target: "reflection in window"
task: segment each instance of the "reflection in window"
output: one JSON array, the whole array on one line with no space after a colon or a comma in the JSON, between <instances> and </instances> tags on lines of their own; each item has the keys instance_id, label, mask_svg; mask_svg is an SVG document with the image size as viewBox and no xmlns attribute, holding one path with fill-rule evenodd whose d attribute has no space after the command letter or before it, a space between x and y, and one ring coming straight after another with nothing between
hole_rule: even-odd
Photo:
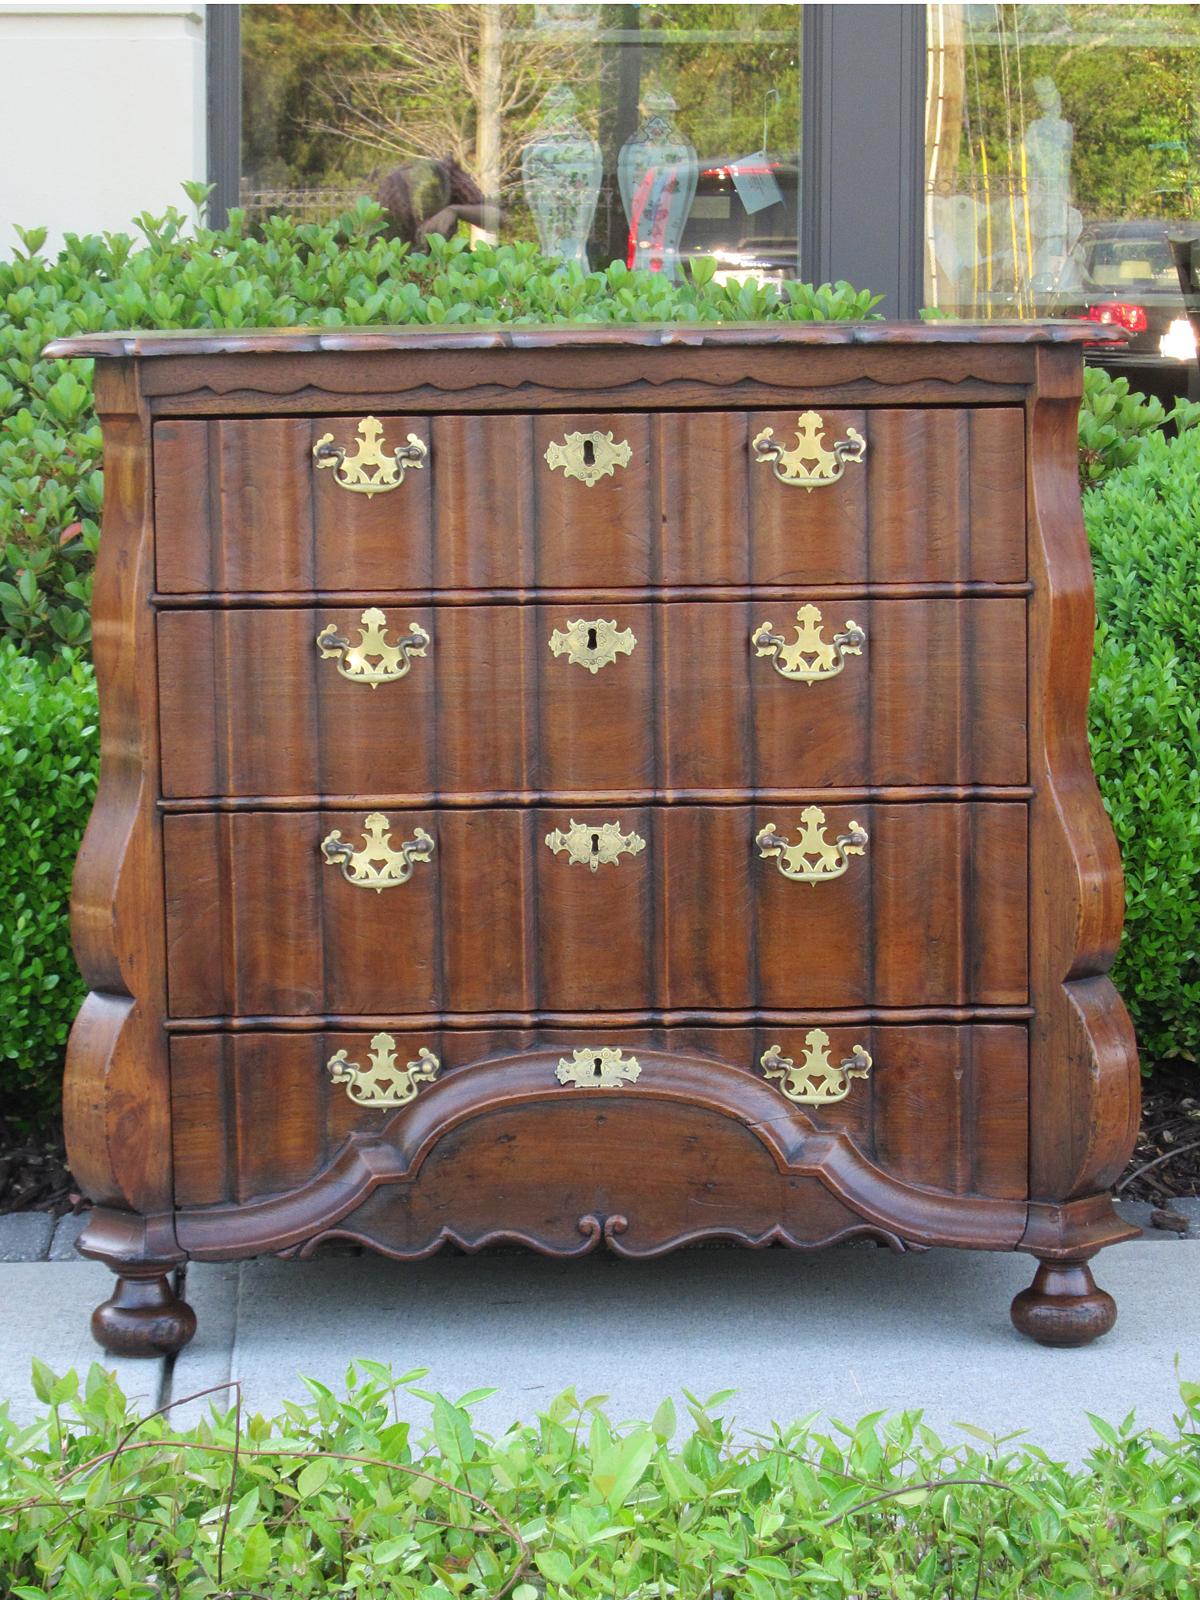
<instances>
[{"instance_id":1,"label":"reflection in window","mask_svg":"<svg viewBox=\"0 0 1200 1600\"><path fill-rule=\"evenodd\" d=\"M1200 233L1200 5L934 5L928 8L925 273L927 303L959 316L1090 315L1150 338L1183 312L1168 242L1168 232Z\"/></svg>"},{"instance_id":2,"label":"reflection in window","mask_svg":"<svg viewBox=\"0 0 1200 1600\"><path fill-rule=\"evenodd\" d=\"M540 239L561 256L602 266L617 258L669 273L691 254L716 254L728 276L794 276L797 271L801 6L790 4L307 5L267 4L243 7L243 203L253 221L275 210L315 219L332 215L399 168L437 186L428 166L452 158L491 203L484 220L504 239Z\"/></svg>"}]
</instances>

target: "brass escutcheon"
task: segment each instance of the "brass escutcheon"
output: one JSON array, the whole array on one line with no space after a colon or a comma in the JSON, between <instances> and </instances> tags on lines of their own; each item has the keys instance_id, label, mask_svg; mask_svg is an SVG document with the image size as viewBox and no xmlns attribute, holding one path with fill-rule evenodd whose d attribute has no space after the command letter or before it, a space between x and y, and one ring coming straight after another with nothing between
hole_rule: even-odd
<instances>
[{"instance_id":1,"label":"brass escutcheon","mask_svg":"<svg viewBox=\"0 0 1200 1600\"><path fill-rule=\"evenodd\" d=\"M623 834L618 823L595 824L571 820L568 831L554 830L546 835L545 843L555 854L567 852L570 864L581 864L589 867L593 874L602 865L618 865L620 856L624 853L635 856L645 848L645 842L637 833Z\"/></svg>"},{"instance_id":2,"label":"brass escutcheon","mask_svg":"<svg viewBox=\"0 0 1200 1600\"><path fill-rule=\"evenodd\" d=\"M843 632L834 634L830 643L823 636L824 625L820 608L810 602L796 612L795 641L788 645L783 635L775 633L771 621L764 621L750 636L758 657L771 657L775 671L788 680L809 683L836 676L843 671L848 655L860 656L867 634L852 620L847 621Z\"/></svg>"},{"instance_id":3,"label":"brass escutcheon","mask_svg":"<svg viewBox=\"0 0 1200 1600\"><path fill-rule=\"evenodd\" d=\"M593 676L603 667L614 662L618 654L631 655L636 645L636 637L630 629L618 630L615 620L596 619L590 622L583 619L569 620L565 630L555 629L547 640L552 654L557 657L565 655L569 661L587 669Z\"/></svg>"},{"instance_id":4,"label":"brass escutcheon","mask_svg":"<svg viewBox=\"0 0 1200 1600\"><path fill-rule=\"evenodd\" d=\"M851 1055L835 1065L829 1058L829 1037L822 1029L813 1029L805 1037L805 1051L799 1065L783 1055L780 1045L771 1045L760 1058L760 1065L767 1079L778 1080L781 1092L793 1102L807 1104L826 1104L840 1101L848 1096L852 1079L866 1079L873 1065L871 1055L859 1044L853 1045Z\"/></svg>"},{"instance_id":5,"label":"brass escutcheon","mask_svg":"<svg viewBox=\"0 0 1200 1600\"><path fill-rule=\"evenodd\" d=\"M789 879L814 883L828 881L846 873L851 855L863 855L869 836L853 819L848 833L831 842L825 837L826 817L819 807L809 806L801 814L803 829L795 845L776 832L774 824L768 823L757 833L755 842L763 859L776 858L779 872Z\"/></svg>"},{"instance_id":6,"label":"brass escutcheon","mask_svg":"<svg viewBox=\"0 0 1200 1600\"><path fill-rule=\"evenodd\" d=\"M429 861L435 850L435 841L424 829L416 828L412 839L404 840L396 850L391 847L391 825L387 817L379 813L371 813L364 820L364 845L357 849L342 838L339 830L333 830L321 843L321 851L327 864L339 866L348 883L380 892L408 881L416 864Z\"/></svg>"},{"instance_id":7,"label":"brass escutcheon","mask_svg":"<svg viewBox=\"0 0 1200 1600\"><path fill-rule=\"evenodd\" d=\"M772 427L764 428L751 442L757 461L772 464L775 475L781 482L810 491L815 488L829 485L839 480L847 464L861 464L866 453L866 440L853 428L847 428L847 437L829 447L823 443L825 424L821 414L810 410L797 417L796 444L789 450L775 439Z\"/></svg>"},{"instance_id":8,"label":"brass escutcheon","mask_svg":"<svg viewBox=\"0 0 1200 1600\"><path fill-rule=\"evenodd\" d=\"M625 1057L618 1047L584 1047L576 1050L570 1059L560 1059L556 1071L556 1077L561 1084L581 1088L610 1088L637 1081L642 1070L635 1056Z\"/></svg>"},{"instance_id":9,"label":"brass escutcheon","mask_svg":"<svg viewBox=\"0 0 1200 1600\"><path fill-rule=\"evenodd\" d=\"M396 488L403 483L406 470L423 468L429 449L417 435L409 432L406 443L389 452L382 442L383 424L374 416L367 416L358 423L354 455L348 455L344 445L336 444L332 433L323 435L311 450L319 470L333 468L336 484L350 492L366 494L368 498Z\"/></svg>"},{"instance_id":10,"label":"brass escutcheon","mask_svg":"<svg viewBox=\"0 0 1200 1600\"><path fill-rule=\"evenodd\" d=\"M552 442L546 449L544 458L551 470L561 469L565 477L579 480L587 487L593 486L602 476L613 476L617 466L626 467L631 457L631 446L624 440L615 442L610 432L568 433L562 443Z\"/></svg>"},{"instance_id":11,"label":"brass escutcheon","mask_svg":"<svg viewBox=\"0 0 1200 1600\"><path fill-rule=\"evenodd\" d=\"M338 672L349 681L368 684L373 690L380 684L399 680L408 675L413 657L424 657L431 642L429 634L415 622L409 624L409 637L403 637L393 646L386 637L387 615L379 608L370 608L361 614L358 643L354 644L331 623L319 632L315 641L322 659L336 659Z\"/></svg>"},{"instance_id":12,"label":"brass escutcheon","mask_svg":"<svg viewBox=\"0 0 1200 1600\"><path fill-rule=\"evenodd\" d=\"M381 1032L372 1037L368 1068L349 1060L346 1049L338 1050L327 1062L327 1070L333 1083L346 1085L347 1097L357 1104L374 1107L398 1106L410 1102L416 1095L420 1086L434 1079L441 1068L438 1057L425 1047L419 1048L418 1057L401 1068L396 1065L396 1041L389 1033Z\"/></svg>"}]
</instances>

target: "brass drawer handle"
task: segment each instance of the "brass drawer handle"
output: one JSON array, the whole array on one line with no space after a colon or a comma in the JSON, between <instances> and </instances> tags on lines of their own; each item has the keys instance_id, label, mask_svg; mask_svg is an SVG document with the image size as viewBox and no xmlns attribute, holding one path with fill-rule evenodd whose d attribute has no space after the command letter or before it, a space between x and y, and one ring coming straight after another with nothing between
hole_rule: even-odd
<instances>
[{"instance_id":1,"label":"brass drawer handle","mask_svg":"<svg viewBox=\"0 0 1200 1600\"><path fill-rule=\"evenodd\" d=\"M828 447L823 442L825 424L821 414L808 410L797 418L796 446L788 450L774 437L773 428L766 427L751 442L757 461L772 464L775 475L783 484L800 487L809 492L816 487L827 486L839 480L847 464L862 464L866 450L866 440L853 428L847 428L847 437Z\"/></svg>"},{"instance_id":2,"label":"brass drawer handle","mask_svg":"<svg viewBox=\"0 0 1200 1600\"><path fill-rule=\"evenodd\" d=\"M750 636L758 657L771 657L776 671L787 680L809 683L836 676L843 671L848 655L860 656L867 634L852 620L847 621L843 632L834 634L831 643L824 640L823 633L824 625L820 608L810 602L796 612L795 640L789 645L783 635L775 633L771 621L764 621Z\"/></svg>"},{"instance_id":3,"label":"brass drawer handle","mask_svg":"<svg viewBox=\"0 0 1200 1600\"><path fill-rule=\"evenodd\" d=\"M587 433L575 432L567 434L562 442L551 442L545 451L544 458L551 470L562 469L564 477L577 479L590 489L601 477L614 475L616 467L625 467L631 458L631 447L627 440L615 441L610 431L605 433L595 432Z\"/></svg>"},{"instance_id":4,"label":"brass drawer handle","mask_svg":"<svg viewBox=\"0 0 1200 1600\"><path fill-rule=\"evenodd\" d=\"M584 1047L576 1050L571 1058L560 1059L555 1074L560 1083L578 1088L609 1088L637 1081L642 1070L635 1056L626 1057L618 1047Z\"/></svg>"},{"instance_id":5,"label":"brass drawer handle","mask_svg":"<svg viewBox=\"0 0 1200 1600\"><path fill-rule=\"evenodd\" d=\"M645 848L645 842L637 833L623 834L618 823L595 824L571 820L569 828L566 832L555 830L546 835L545 842L553 853L568 853L569 864L581 864L589 867L594 874L601 865L619 865L619 858L624 852L634 857Z\"/></svg>"},{"instance_id":6,"label":"brass drawer handle","mask_svg":"<svg viewBox=\"0 0 1200 1600\"><path fill-rule=\"evenodd\" d=\"M566 655L569 662L585 668L594 676L601 668L614 662L618 654L630 655L638 642L631 629L618 630L615 620L596 619L590 622L583 619L568 621L565 631L556 628L548 639L549 648L555 657Z\"/></svg>"},{"instance_id":7,"label":"brass drawer handle","mask_svg":"<svg viewBox=\"0 0 1200 1600\"><path fill-rule=\"evenodd\" d=\"M407 434L407 443L389 452L383 444L383 425L372 415L359 420L354 455L348 455L345 445L336 444L332 433L321 436L312 450L318 470L333 468L336 484L350 492L366 494L368 498L399 487L404 481L406 470L423 468L429 450L416 434Z\"/></svg>"},{"instance_id":8,"label":"brass drawer handle","mask_svg":"<svg viewBox=\"0 0 1200 1600\"><path fill-rule=\"evenodd\" d=\"M402 1069L396 1065L396 1041L389 1033L381 1032L372 1037L368 1068L349 1060L346 1049L338 1050L326 1064L332 1083L345 1085L348 1098L356 1104L373 1107L399 1106L407 1103L415 1097L422 1084L432 1081L441 1069L438 1057L425 1047L420 1047L417 1059L409 1061Z\"/></svg>"},{"instance_id":9,"label":"brass drawer handle","mask_svg":"<svg viewBox=\"0 0 1200 1600\"><path fill-rule=\"evenodd\" d=\"M757 834L755 842L763 859L776 858L779 872L789 879L813 883L822 882L839 877L848 869L850 855L863 855L868 841L868 833L852 820L849 833L839 836L832 843L825 837L826 821L824 812L816 806L809 806L801 814L803 827L798 841L793 845L775 831L774 824L768 823Z\"/></svg>"},{"instance_id":10,"label":"brass drawer handle","mask_svg":"<svg viewBox=\"0 0 1200 1600\"><path fill-rule=\"evenodd\" d=\"M397 850L391 847L391 825L387 817L379 813L371 813L364 820L364 845L357 849L342 839L340 830L333 830L322 842L320 848L327 864L340 865L343 876L353 885L373 889L378 892L408 882L416 864L429 861L435 850L435 841L424 829L417 827L411 839L403 841Z\"/></svg>"},{"instance_id":11,"label":"brass drawer handle","mask_svg":"<svg viewBox=\"0 0 1200 1600\"><path fill-rule=\"evenodd\" d=\"M853 1079L866 1079L873 1065L872 1058L862 1045L854 1045L850 1056L835 1065L829 1058L829 1037L822 1029L813 1029L805 1037L805 1051L799 1065L783 1055L779 1045L771 1045L760 1058L760 1065L767 1079L778 1080L781 1092L793 1102L805 1104L826 1104L841 1101L847 1097Z\"/></svg>"},{"instance_id":12,"label":"brass drawer handle","mask_svg":"<svg viewBox=\"0 0 1200 1600\"><path fill-rule=\"evenodd\" d=\"M427 632L414 622L409 624L409 637L403 637L394 645L387 641L387 615L379 608L371 608L361 613L358 642L354 644L331 623L318 633L315 642L322 659L336 659L338 673L352 682L367 683L373 690L380 684L399 680L407 675L414 657L424 657L431 640Z\"/></svg>"}]
</instances>

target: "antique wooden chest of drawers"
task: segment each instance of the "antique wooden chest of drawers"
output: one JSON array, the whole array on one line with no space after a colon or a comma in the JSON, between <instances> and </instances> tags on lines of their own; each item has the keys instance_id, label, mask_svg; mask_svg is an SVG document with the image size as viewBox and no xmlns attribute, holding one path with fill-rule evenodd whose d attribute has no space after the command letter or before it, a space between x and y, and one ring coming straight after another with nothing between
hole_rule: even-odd
<instances>
[{"instance_id":1,"label":"antique wooden chest of drawers","mask_svg":"<svg viewBox=\"0 0 1200 1600\"><path fill-rule=\"evenodd\" d=\"M93 1326L111 1350L177 1349L195 1326L173 1274L178 1264L358 1240L399 1259L511 1240L560 1256L607 1248L640 1257L706 1238L810 1248L862 1234L899 1249L944 1245L1029 1251L1041 1265L1012 1310L1018 1328L1049 1343L1084 1343L1116 1316L1086 1262L1127 1233L1106 1192L1132 1147L1138 1100L1136 1048L1107 977L1121 919L1120 863L1091 775L1085 730L1093 604L1074 462L1083 330L1066 325L876 326L109 335L58 342L50 353L97 356L107 495L94 608L103 746L100 792L76 873L77 955L90 990L70 1039L65 1102L72 1169L96 1207L80 1247L120 1279Z\"/></svg>"}]
</instances>

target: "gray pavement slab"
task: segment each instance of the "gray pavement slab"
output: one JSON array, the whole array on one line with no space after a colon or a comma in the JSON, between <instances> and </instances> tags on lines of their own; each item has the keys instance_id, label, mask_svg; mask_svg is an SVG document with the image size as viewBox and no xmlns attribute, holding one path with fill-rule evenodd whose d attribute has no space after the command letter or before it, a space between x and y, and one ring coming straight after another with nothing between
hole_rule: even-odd
<instances>
[{"instance_id":1,"label":"gray pavement slab","mask_svg":"<svg viewBox=\"0 0 1200 1600\"><path fill-rule=\"evenodd\" d=\"M744 1433L813 1413L850 1419L877 1409L922 1408L931 1424L952 1439L959 1420L1003 1434L1019 1431L1057 1457L1079 1460L1093 1441L1086 1410L1117 1421L1133 1409L1143 1422L1168 1430L1178 1409L1178 1377L1200 1380L1200 1249L1179 1242L1176 1259L1140 1240L1102 1254L1096 1279L1116 1296L1121 1313L1113 1333L1080 1351L1045 1350L1018 1336L1007 1319L1011 1296L1031 1281L1034 1263L1025 1256L948 1251L901 1257L879 1249L841 1249L810 1257L783 1251L690 1250L656 1262L629 1262L601 1255L564 1263L517 1253L441 1257L406 1265L366 1257L191 1266L187 1288L201 1331L173 1366L174 1398L236 1378L249 1411L271 1413L286 1398L306 1398L301 1373L339 1389L355 1356L431 1369L424 1385L454 1396L487 1384L500 1391L473 1409L480 1425L493 1431L536 1415L563 1387L606 1396L616 1419L648 1418L666 1393L738 1391L725 1408ZM423 1421L427 1408L414 1398L402 1401L402 1414ZM181 1423L196 1415L191 1405L177 1411Z\"/></svg>"},{"instance_id":2,"label":"gray pavement slab","mask_svg":"<svg viewBox=\"0 0 1200 1600\"><path fill-rule=\"evenodd\" d=\"M44 1259L48 1250L54 1229L54 1217L48 1213L32 1211L0 1214L0 1263L35 1261Z\"/></svg>"},{"instance_id":3,"label":"gray pavement slab","mask_svg":"<svg viewBox=\"0 0 1200 1600\"><path fill-rule=\"evenodd\" d=\"M50 1245L48 1259L52 1261L74 1261L83 1259L78 1254L74 1245L87 1223L90 1214L86 1210L76 1214L67 1214L61 1217L56 1224Z\"/></svg>"},{"instance_id":4,"label":"gray pavement slab","mask_svg":"<svg viewBox=\"0 0 1200 1600\"><path fill-rule=\"evenodd\" d=\"M114 1280L108 1269L100 1264L79 1260L71 1262L27 1262L6 1264L0 1270L0 1402L9 1401L12 1416L24 1422L44 1410L35 1399L30 1381L31 1360L37 1356L59 1374L73 1368L82 1376L94 1361L116 1372L122 1388L146 1412L159 1404L163 1362L121 1360L104 1353L92 1339L88 1321L94 1306L110 1294Z\"/></svg>"}]
</instances>

